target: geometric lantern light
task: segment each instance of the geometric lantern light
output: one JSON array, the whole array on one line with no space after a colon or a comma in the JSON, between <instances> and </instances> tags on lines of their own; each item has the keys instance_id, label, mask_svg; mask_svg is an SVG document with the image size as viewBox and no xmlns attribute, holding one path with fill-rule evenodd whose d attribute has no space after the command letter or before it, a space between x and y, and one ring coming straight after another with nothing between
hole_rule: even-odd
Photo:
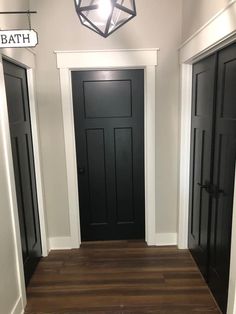
<instances>
[{"instance_id":1,"label":"geometric lantern light","mask_svg":"<svg viewBox=\"0 0 236 314\"><path fill-rule=\"evenodd\" d=\"M76 11L79 17L82 24L105 38L136 16L136 11L135 0L75 0Z\"/></svg>"}]
</instances>

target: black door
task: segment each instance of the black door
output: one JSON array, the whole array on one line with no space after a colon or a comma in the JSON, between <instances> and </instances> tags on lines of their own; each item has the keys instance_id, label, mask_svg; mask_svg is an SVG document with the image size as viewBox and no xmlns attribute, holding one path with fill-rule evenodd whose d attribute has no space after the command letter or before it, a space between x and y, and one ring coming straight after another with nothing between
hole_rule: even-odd
<instances>
[{"instance_id":1,"label":"black door","mask_svg":"<svg viewBox=\"0 0 236 314\"><path fill-rule=\"evenodd\" d=\"M231 237L232 215L234 187L234 183L236 148L236 44L221 51L218 57L218 80L217 89L216 112L215 139L214 170L213 174L211 232L210 241L209 284L214 294L224 313L226 312L229 274L230 257Z\"/></svg>"},{"instance_id":2,"label":"black door","mask_svg":"<svg viewBox=\"0 0 236 314\"><path fill-rule=\"evenodd\" d=\"M6 61L3 62L6 89L11 140L15 178L17 199L21 237L23 259L26 285L28 283L41 256L41 244L39 223L37 201L36 187L34 165L33 150L30 119L27 84L26 71L22 68Z\"/></svg>"},{"instance_id":3,"label":"black door","mask_svg":"<svg viewBox=\"0 0 236 314\"><path fill-rule=\"evenodd\" d=\"M212 133L214 106L215 74L216 62L216 56L213 55L198 63L193 66L193 81L192 104L192 116L191 139L191 152L190 197L189 233L189 248L197 263L202 273L206 276L207 272L208 252L208 233L210 196L208 192L208 188L211 178L212 141Z\"/></svg>"},{"instance_id":4,"label":"black door","mask_svg":"<svg viewBox=\"0 0 236 314\"><path fill-rule=\"evenodd\" d=\"M223 313L226 313L228 292L230 260L232 217L236 152L236 43L199 62L193 66L193 84L191 158L191 174L189 232L189 248L219 305Z\"/></svg>"},{"instance_id":5,"label":"black door","mask_svg":"<svg viewBox=\"0 0 236 314\"><path fill-rule=\"evenodd\" d=\"M119 71L92 71L72 72L72 78L74 113L79 190L80 213L82 240L110 240L144 238L145 217L144 212L144 77L143 70L123 70Z\"/></svg>"}]
</instances>

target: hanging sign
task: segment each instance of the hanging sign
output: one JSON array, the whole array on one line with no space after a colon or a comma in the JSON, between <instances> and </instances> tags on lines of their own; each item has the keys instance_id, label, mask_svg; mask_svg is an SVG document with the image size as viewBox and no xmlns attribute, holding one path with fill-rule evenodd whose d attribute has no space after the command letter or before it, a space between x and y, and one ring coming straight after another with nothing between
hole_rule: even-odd
<instances>
[{"instance_id":1,"label":"hanging sign","mask_svg":"<svg viewBox=\"0 0 236 314\"><path fill-rule=\"evenodd\" d=\"M4 30L0 31L0 48L16 48L31 47L35 47L38 43L38 37L37 33L33 30Z\"/></svg>"}]
</instances>

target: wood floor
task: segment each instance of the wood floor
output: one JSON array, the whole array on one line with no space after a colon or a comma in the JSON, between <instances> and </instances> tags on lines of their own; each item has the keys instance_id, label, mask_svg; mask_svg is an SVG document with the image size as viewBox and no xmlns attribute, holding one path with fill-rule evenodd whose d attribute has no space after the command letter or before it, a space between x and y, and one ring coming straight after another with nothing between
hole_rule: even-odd
<instances>
[{"instance_id":1,"label":"wood floor","mask_svg":"<svg viewBox=\"0 0 236 314\"><path fill-rule=\"evenodd\" d=\"M179 250L174 247L147 247L143 242L128 241L84 243L80 250L51 251L48 257L42 259L33 277L27 290L28 298L28 303L25 314L47 313L62 314L85 314L89 313L106 314L156 313L189 314L193 313L198 314L213 314L220 313L210 293L188 251Z\"/></svg>"}]
</instances>

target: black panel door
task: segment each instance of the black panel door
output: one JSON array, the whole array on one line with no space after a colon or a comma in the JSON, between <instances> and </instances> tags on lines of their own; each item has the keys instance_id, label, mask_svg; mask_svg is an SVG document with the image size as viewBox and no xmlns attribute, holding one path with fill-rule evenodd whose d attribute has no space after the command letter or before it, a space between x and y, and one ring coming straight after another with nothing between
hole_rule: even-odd
<instances>
[{"instance_id":1,"label":"black panel door","mask_svg":"<svg viewBox=\"0 0 236 314\"><path fill-rule=\"evenodd\" d=\"M26 71L22 68L6 61L3 62L7 99L8 111L10 128L11 140L13 159L15 179L17 198L21 237L23 259L26 285L28 283L41 256L41 244L39 223L36 188L34 165L33 150L30 119L27 85Z\"/></svg>"},{"instance_id":2,"label":"black panel door","mask_svg":"<svg viewBox=\"0 0 236 314\"><path fill-rule=\"evenodd\" d=\"M190 200L189 231L189 248L197 263L202 273L206 276L207 272L208 242L208 232L210 200L209 187L211 176L212 140L212 131L214 107L215 71L216 63L216 56L213 55L198 63L193 66L193 82L192 105L191 149Z\"/></svg>"},{"instance_id":3,"label":"black panel door","mask_svg":"<svg viewBox=\"0 0 236 314\"><path fill-rule=\"evenodd\" d=\"M90 71L72 72L72 78L74 113L79 190L80 213L82 240L110 240L144 238L144 159L144 78L143 70L121 70L119 71Z\"/></svg>"},{"instance_id":4,"label":"black panel door","mask_svg":"<svg viewBox=\"0 0 236 314\"><path fill-rule=\"evenodd\" d=\"M193 66L192 128L191 149L191 175L189 229L189 248L207 282L223 313L226 313L229 278L232 218L236 149L236 43L199 62Z\"/></svg>"},{"instance_id":5,"label":"black panel door","mask_svg":"<svg viewBox=\"0 0 236 314\"><path fill-rule=\"evenodd\" d=\"M211 226L210 247L209 284L215 296L223 311L226 312L228 283L229 275L231 235L234 184L236 148L236 44L223 50L219 53L218 66L218 76L216 110L215 143L214 166L212 193L212 209Z\"/></svg>"}]
</instances>

